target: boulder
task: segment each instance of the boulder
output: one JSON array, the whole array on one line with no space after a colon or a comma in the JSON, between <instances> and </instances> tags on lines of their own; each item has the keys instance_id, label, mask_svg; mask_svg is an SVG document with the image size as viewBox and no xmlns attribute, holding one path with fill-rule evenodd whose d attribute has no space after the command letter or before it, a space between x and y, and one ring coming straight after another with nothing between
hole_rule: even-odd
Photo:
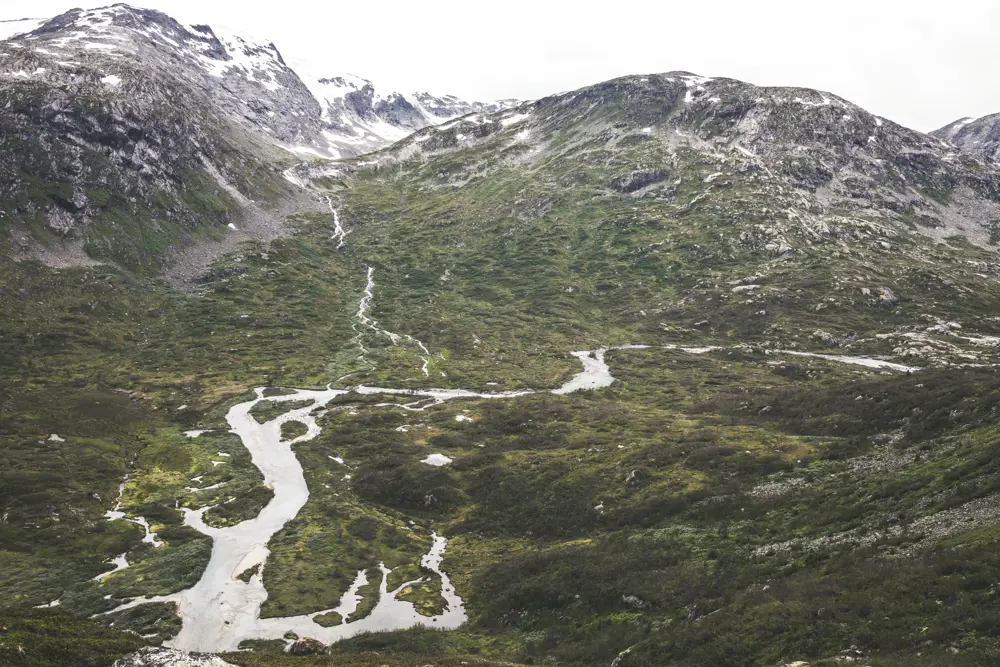
<instances>
[{"instance_id":1,"label":"boulder","mask_svg":"<svg viewBox=\"0 0 1000 667\"><path fill-rule=\"evenodd\" d=\"M314 655L324 653L327 648L323 643L311 638L303 638L293 643L288 652L293 655L300 656Z\"/></svg>"}]
</instances>

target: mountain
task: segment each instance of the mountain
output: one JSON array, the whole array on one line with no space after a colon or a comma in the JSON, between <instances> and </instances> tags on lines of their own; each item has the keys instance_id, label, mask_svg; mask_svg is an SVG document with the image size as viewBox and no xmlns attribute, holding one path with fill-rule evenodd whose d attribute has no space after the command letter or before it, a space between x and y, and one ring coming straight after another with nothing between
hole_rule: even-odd
<instances>
[{"instance_id":1,"label":"mountain","mask_svg":"<svg viewBox=\"0 0 1000 667\"><path fill-rule=\"evenodd\" d=\"M464 248L476 247L483 256L496 257L512 228L521 241L506 252L550 248L537 262L563 264L569 273L548 287L545 308L537 303L539 285L523 284L522 312L547 308L586 296L597 312L588 324L607 331L627 321L635 338L663 329L738 333L740 340L783 348L809 337L834 347L926 359L940 365L992 360L990 314L969 302L958 296L992 290L988 277L995 259L1000 206L998 171L940 141L875 116L832 94L799 89L761 88L737 81L673 73L620 79L491 115L473 115L422 132L356 163L362 175L372 162L390 171L409 195L391 235L415 234L403 244L414 248L434 219L449 219ZM985 339L942 326L971 319L987 326ZM364 212L342 211L341 218L370 219L375 202L364 199ZM430 259L416 258L402 270L412 276ZM533 337L555 334L541 321ZM426 192L442 193L437 206L430 206ZM551 230L564 226L565 243ZM900 318L902 301L912 314ZM471 251L454 250L452 261ZM641 272L643 290L634 289Z\"/></svg>"},{"instance_id":2,"label":"mountain","mask_svg":"<svg viewBox=\"0 0 1000 667\"><path fill-rule=\"evenodd\" d=\"M244 54L234 41L225 46L209 29L188 30L163 13L120 6L90 11L74 10L50 20L34 31L0 43L0 97L4 106L1 187L4 214L16 230L11 238L15 251L59 266L104 261L154 274L195 246L225 249L250 237L271 238L282 232L280 219L263 211L252 199L275 202L297 195L272 164L280 160L282 152L267 135L290 141L320 130L292 105L317 105L292 72L282 66L278 52L264 49Z\"/></svg>"},{"instance_id":3,"label":"mountain","mask_svg":"<svg viewBox=\"0 0 1000 667\"><path fill-rule=\"evenodd\" d=\"M379 93L365 79L299 77L274 47L181 25L159 14L120 7L69 14L0 47L3 176L0 267L0 665L206 663L289 665L312 653L317 664L715 666L858 664L931 667L997 664L1000 470L996 429L1000 355L1000 168L937 137L914 132L822 90L771 87L680 72L623 77L532 102L470 107L449 99ZM45 225L69 215L88 261L34 261L19 243L56 244ZM183 237L176 229L233 239L200 258L180 288L169 281ZM324 142L337 132L375 147L369 154L323 159ZM243 230L252 211L276 220L274 235ZM251 89L267 107L241 108Z\"/></svg>"},{"instance_id":4,"label":"mountain","mask_svg":"<svg viewBox=\"0 0 1000 667\"><path fill-rule=\"evenodd\" d=\"M956 236L989 249L998 208L996 173L933 138L872 115L835 95L806 89L762 88L727 79L710 79L685 73L629 77L521 107L515 115L472 117L417 134L387 154L395 160L455 147L486 146L479 169L485 169L490 159L521 154L517 163L531 165L540 160L578 160L582 151L604 161L609 180L604 186L633 197L675 199L674 169L685 156L696 154L708 187L718 178L746 182L751 188L742 194L756 201L740 201L729 214L746 218L753 210L776 209L785 221L770 221L768 234L781 249L794 247L788 236L800 236L799 244L857 234L851 228L883 226L885 235L916 233L934 239ZM674 166L614 174L614 159L622 152L637 160ZM547 147L567 141L570 149L555 153ZM500 151L495 133L506 140ZM631 94L639 99L623 102ZM702 187L707 196L714 188ZM516 124L518 133L506 128Z\"/></svg>"},{"instance_id":5,"label":"mountain","mask_svg":"<svg viewBox=\"0 0 1000 667\"><path fill-rule=\"evenodd\" d=\"M952 143L964 151L981 157L993 163L1000 161L1000 114L992 114L978 119L964 118L956 121L931 133L931 135Z\"/></svg>"},{"instance_id":6,"label":"mountain","mask_svg":"<svg viewBox=\"0 0 1000 667\"><path fill-rule=\"evenodd\" d=\"M406 95L397 92L379 93L370 81L350 75L317 79L303 78L316 99L320 101L325 138L337 157L357 155L384 147L407 136L416 130L442 123L473 112L493 112L516 105L516 99L493 103L467 102L452 96L438 97L426 92Z\"/></svg>"},{"instance_id":7,"label":"mountain","mask_svg":"<svg viewBox=\"0 0 1000 667\"><path fill-rule=\"evenodd\" d=\"M167 270L177 279L189 280L222 253L251 238L270 239L288 232L283 213L301 207L302 194L281 176L284 167L294 163L296 153L335 156L381 147L446 115L484 106L447 98L434 102L433 111L418 112L396 93L374 103L371 86L338 100L339 111L332 111L329 94L321 105L272 43L259 43L205 26L184 26L163 13L120 5L94 10L74 10L43 23L18 21L16 31L31 30L0 43L0 80L4 81L6 164L0 186L8 205L3 210L22 228L15 242L21 255L64 266L104 260L153 273Z\"/></svg>"}]
</instances>

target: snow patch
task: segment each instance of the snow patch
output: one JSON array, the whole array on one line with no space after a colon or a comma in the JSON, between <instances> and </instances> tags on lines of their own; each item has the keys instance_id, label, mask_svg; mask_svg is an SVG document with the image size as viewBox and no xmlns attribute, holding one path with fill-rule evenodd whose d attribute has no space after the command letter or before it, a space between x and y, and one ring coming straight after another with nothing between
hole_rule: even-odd
<instances>
[{"instance_id":1,"label":"snow patch","mask_svg":"<svg viewBox=\"0 0 1000 667\"><path fill-rule=\"evenodd\" d=\"M452 463L453 459L442 454L432 454L421 460L421 463L437 467L445 466Z\"/></svg>"},{"instance_id":2,"label":"snow patch","mask_svg":"<svg viewBox=\"0 0 1000 667\"><path fill-rule=\"evenodd\" d=\"M526 113L517 113L500 119L502 127L508 127L515 124L520 122L530 117L530 114Z\"/></svg>"}]
</instances>

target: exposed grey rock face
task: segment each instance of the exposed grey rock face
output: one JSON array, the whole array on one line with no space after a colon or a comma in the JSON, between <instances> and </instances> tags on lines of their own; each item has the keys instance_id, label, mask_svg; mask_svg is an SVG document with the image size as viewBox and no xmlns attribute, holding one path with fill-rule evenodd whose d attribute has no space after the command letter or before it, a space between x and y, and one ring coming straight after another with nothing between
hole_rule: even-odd
<instances>
[{"instance_id":1,"label":"exposed grey rock face","mask_svg":"<svg viewBox=\"0 0 1000 667\"><path fill-rule=\"evenodd\" d=\"M0 201L17 252L56 263L71 263L69 257L90 257L149 272L160 270L177 252L202 240L227 238L255 206L251 200L262 190L276 199L296 193L270 165L287 154L275 144L281 140L295 141L319 129L304 120L309 114L294 107L313 105L315 117L319 107L272 47L259 48L218 39L208 28L187 29L163 13L117 5L99 10L72 10L45 23L40 28L0 43ZM255 100L256 110L242 99Z\"/></svg>"},{"instance_id":2,"label":"exposed grey rock face","mask_svg":"<svg viewBox=\"0 0 1000 667\"><path fill-rule=\"evenodd\" d=\"M931 133L932 135L949 142L953 144L965 152L979 156L991 162L1000 163L1000 112L977 119L965 118L956 121Z\"/></svg>"},{"instance_id":3,"label":"exposed grey rock face","mask_svg":"<svg viewBox=\"0 0 1000 667\"><path fill-rule=\"evenodd\" d=\"M293 71L287 67L274 44L259 45L235 35L218 34L209 26L184 26L162 12L120 5L88 11L76 9L54 18L17 41L23 51L40 60L45 72L24 69L28 79L39 78L53 82L72 78L73 72L60 63L82 59L84 65L100 63L114 79L103 82L124 96L143 94L144 82L115 73L122 60L142 64L147 79L160 76L181 79L177 83L194 88L208 96L215 107L223 110L234 120L271 134L280 142L320 142L319 105Z\"/></svg>"},{"instance_id":4,"label":"exposed grey rock face","mask_svg":"<svg viewBox=\"0 0 1000 667\"><path fill-rule=\"evenodd\" d=\"M209 654L189 653L161 647L147 647L124 657L115 662L113 667L233 667L233 665L214 655Z\"/></svg>"},{"instance_id":5,"label":"exposed grey rock face","mask_svg":"<svg viewBox=\"0 0 1000 667\"><path fill-rule=\"evenodd\" d=\"M609 184L612 188L621 192L626 193L633 192L653 183L663 181L666 177L666 172L662 170L654 171L634 171L624 176L613 178Z\"/></svg>"}]
</instances>

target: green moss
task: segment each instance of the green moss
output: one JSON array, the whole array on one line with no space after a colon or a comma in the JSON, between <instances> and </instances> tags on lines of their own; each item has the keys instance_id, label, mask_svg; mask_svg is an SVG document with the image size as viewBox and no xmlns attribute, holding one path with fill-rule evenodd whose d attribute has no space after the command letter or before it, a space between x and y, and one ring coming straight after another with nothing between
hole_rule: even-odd
<instances>
[{"instance_id":1,"label":"green moss","mask_svg":"<svg viewBox=\"0 0 1000 667\"><path fill-rule=\"evenodd\" d=\"M153 643L158 643L174 636L181 630L182 624L175 605L171 603L153 603L139 606L127 610L104 616L103 619L112 627L134 633L149 640Z\"/></svg>"},{"instance_id":2,"label":"green moss","mask_svg":"<svg viewBox=\"0 0 1000 667\"><path fill-rule=\"evenodd\" d=\"M442 597L440 576L428 575L424 580L408 585L399 592L397 599L413 603L418 613L424 616L432 617L442 613L448 608L446 600Z\"/></svg>"},{"instance_id":3,"label":"green moss","mask_svg":"<svg viewBox=\"0 0 1000 667\"><path fill-rule=\"evenodd\" d=\"M16 611L0 610L0 663L10 667L57 667L67 665L78 665L82 667L105 667L124 655L138 649L147 643L138 637L118 630L104 628L90 621L80 620L65 612L44 610Z\"/></svg>"},{"instance_id":4,"label":"green moss","mask_svg":"<svg viewBox=\"0 0 1000 667\"><path fill-rule=\"evenodd\" d=\"M306 407L314 402L310 400L304 400L300 401L262 401L253 406L250 413L259 423L266 423L290 411Z\"/></svg>"},{"instance_id":5,"label":"green moss","mask_svg":"<svg viewBox=\"0 0 1000 667\"><path fill-rule=\"evenodd\" d=\"M282 440L292 440L306 434L308 431L308 427L300 421L288 421L281 424L281 436Z\"/></svg>"},{"instance_id":6,"label":"green moss","mask_svg":"<svg viewBox=\"0 0 1000 667\"><path fill-rule=\"evenodd\" d=\"M344 616L337 612L329 612L329 613L318 615L313 620L318 624L324 627L331 627L343 624Z\"/></svg>"}]
</instances>

